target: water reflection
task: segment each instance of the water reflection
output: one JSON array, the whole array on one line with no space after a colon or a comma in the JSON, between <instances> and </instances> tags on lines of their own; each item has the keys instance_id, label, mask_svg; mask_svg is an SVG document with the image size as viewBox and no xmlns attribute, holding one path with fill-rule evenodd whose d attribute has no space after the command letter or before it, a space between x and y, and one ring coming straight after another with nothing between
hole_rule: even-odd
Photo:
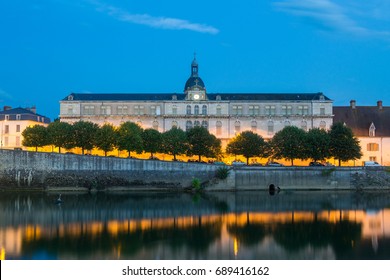
<instances>
[{"instance_id":1,"label":"water reflection","mask_svg":"<svg viewBox=\"0 0 390 280\"><path fill-rule=\"evenodd\" d=\"M165 193L149 194L135 193L62 194L63 204L55 204L58 194L50 193L10 193L2 192L0 199L0 259L7 259L390 259L390 194L380 192L365 193L345 192L301 192L281 193L275 196L269 196L268 192L219 193L194 196L190 194Z\"/></svg>"}]
</instances>

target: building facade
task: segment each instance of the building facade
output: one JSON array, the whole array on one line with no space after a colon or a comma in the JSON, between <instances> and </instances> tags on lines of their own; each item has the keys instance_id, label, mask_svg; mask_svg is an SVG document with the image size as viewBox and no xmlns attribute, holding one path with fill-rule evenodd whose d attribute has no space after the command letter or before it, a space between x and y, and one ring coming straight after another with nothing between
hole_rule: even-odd
<instances>
[{"instance_id":1,"label":"building facade","mask_svg":"<svg viewBox=\"0 0 390 280\"><path fill-rule=\"evenodd\" d=\"M0 111L1 134L0 141L0 147L3 149L22 149L22 144L23 138L22 133L27 127L36 125L40 125L47 126L50 122L50 118L37 114L35 107L29 108L12 108L8 106L4 106L3 111Z\"/></svg>"},{"instance_id":2,"label":"building facade","mask_svg":"<svg viewBox=\"0 0 390 280\"><path fill-rule=\"evenodd\" d=\"M363 155L360 160L356 161L356 165L362 165L364 161L375 161L382 165L390 166L390 106L383 106L382 101L377 101L377 106L357 106L355 100L350 100L350 106L334 106L334 122L340 122L351 128L355 136L359 139L361 148Z\"/></svg>"},{"instance_id":3,"label":"building facade","mask_svg":"<svg viewBox=\"0 0 390 280\"><path fill-rule=\"evenodd\" d=\"M240 132L250 130L268 139L285 126L292 125L308 130L314 127L329 129L333 121L332 101L321 93L297 93L293 94L281 93L259 93L255 94L239 93L208 93L204 83L198 74L199 67L195 58L191 65L191 74L185 84L184 93L144 94L131 93L127 94L94 94L72 93L60 101L60 121L72 123L80 120L89 121L102 125L107 122L117 126L124 122L129 121L137 123L144 128L153 128L161 132L169 131L172 127L178 127L186 131L195 126L201 126L205 127L218 138L222 140L223 145Z\"/></svg>"}]
</instances>

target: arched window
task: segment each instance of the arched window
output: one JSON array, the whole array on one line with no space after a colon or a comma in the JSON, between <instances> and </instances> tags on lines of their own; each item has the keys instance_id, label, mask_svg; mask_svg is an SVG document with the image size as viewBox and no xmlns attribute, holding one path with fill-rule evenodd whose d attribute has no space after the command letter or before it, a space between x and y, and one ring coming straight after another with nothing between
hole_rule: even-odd
<instances>
[{"instance_id":1,"label":"arched window","mask_svg":"<svg viewBox=\"0 0 390 280\"><path fill-rule=\"evenodd\" d=\"M176 127L177 129L178 125L177 121L172 121L172 127Z\"/></svg>"},{"instance_id":2,"label":"arched window","mask_svg":"<svg viewBox=\"0 0 390 280\"><path fill-rule=\"evenodd\" d=\"M192 127L192 122L188 120L186 123L186 131L190 130L193 126Z\"/></svg>"},{"instance_id":3,"label":"arched window","mask_svg":"<svg viewBox=\"0 0 390 280\"><path fill-rule=\"evenodd\" d=\"M197 105L195 105L194 110L194 115L199 115L199 106Z\"/></svg>"},{"instance_id":4,"label":"arched window","mask_svg":"<svg viewBox=\"0 0 390 280\"><path fill-rule=\"evenodd\" d=\"M198 121L194 121L194 126L200 126L200 122Z\"/></svg>"},{"instance_id":5,"label":"arched window","mask_svg":"<svg viewBox=\"0 0 390 280\"><path fill-rule=\"evenodd\" d=\"M189 105L187 105L186 109L186 113L187 115L191 115L191 106Z\"/></svg>"},{"instance_id":6,"label":"arched window","mask_svg":"<svg viewBox=\"0 0 390 280\"><path fill-rule=\"evenodd\" d=\"M153 121L153 126L152 124L153 129L158 130L159 125L158 121Z\"/></svg>"},{"instance_id":7,"label":"arched window","mask_svg":"<svg viewBox=\"0 0 390 280\"><path fill-rule=\"evenodd\" d=\"M241 124L240 121L236 121L235 124L235 134L241 133L240 132L241 128Z\"/></svg>"},{"instance_id":8,"label":"arched window","mask_svg":"<svg viewBox=\"0 0 390 280\"><path fill-rule=\"evenodd\" d=\"M251 123L251 128L252 132L256 132L257 130L257 122L253 120Z\"/></svg>"},{"instance_id":9,"label":"arched window","mask_svg":"<svg viewBox=\"0 0 390 280\"><path fill-rule=\"evenodd\" d=\"M284 123L285 128L286 127L291 125L291 122L289 120L285 120Z\"/></svg>"},{"instance_id":10,"label":"arched window","mask_svg":"<svg viewBox=\"0 0 390 280\"><path fill-rule=\"evenodd\" d=\"M216 135L218 136L222 134L222 123L221 121L217 121L216 124Z\"/></svg>"},{"instance_id":11,"label":"arched window","mask_svg":"<svg viewBox=\"0 0 390 280\"><path fill-rule=\"evenodd\" d=\"M307 122L306 121L302 121L301 124L301 129L304 129L302 130L307 131Z\"/></svg>"},{"instance_id":12,"label":"arched window","mask_svg":"<svg viewBox=\"0 0 390 280\"><path fill-rule=\"evenodd\" d=\"M207 107L208 106L204 105L202 107L202 115L207 115Z\"/></svg>"},{"instance_id":13,"label":"arched window","mask_svg":"<svg viewBox=\"0 0 390 280\"><path fill-rule=\"evenodd\" d=\"M202 127L206 128L208 131L208 121L204 120L202 122Z\"/></svg>"},{"instance_id":14,"label":"arched window","mask_svg":"<svg viewBox=\"0 0 390 280\"><path fill-rule=\"evenodd\" d=\"M273 135L274 133L274 125L273 121L269 121L268 124L268 135Z\"/></svg>"},{"instance_id":15,"label":"arched window","mask_svg":"<svg viewBox=\"0 0 390 280\"><path fill-rule=\"evenodd\" d=\"M321 121L319 125L319 128L322 129L326 129L326 122L325 121Z\"/></svg>"}]
</instances>

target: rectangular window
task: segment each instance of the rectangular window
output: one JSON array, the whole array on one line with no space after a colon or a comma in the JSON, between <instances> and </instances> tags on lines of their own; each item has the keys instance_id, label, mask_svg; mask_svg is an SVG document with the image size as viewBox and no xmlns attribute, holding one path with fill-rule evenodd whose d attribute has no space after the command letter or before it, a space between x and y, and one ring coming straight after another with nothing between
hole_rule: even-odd
<instances>
[{"instance_id":1,"label":"rectangular window","mask_svg":"<svg viewBox=\"0 0 390 280\"><path fill-rule=\"evenodd\" d=\"M134 113L137 115L143 115L144 113L144 106L142 105L135 105L134 108Z\"/></svg>"},{"instance_id":2,"label":"rectangular window","mask_svg":"<svg viewBox=\"0 0 390 280\"><path fill-rule=\"evenodd\" d=\"M111 113L111 106L103 105L102 105L100 109L101 109L101 115L110 115Z\"/></svg>"},{"instance_id":3,"label":"rectangular window","mask_svg":"<svg viewBox=\"0 0 390 280\"><path fill-rule=\"evenodd\" d=\"M232 115L237 115L237 114L238 108L237 110L238 106L232 106Z\"/></svg>"},{"instance_id":4,"label":"rectangular window","mask_svg":"<svg viewBox=\"0 0 390 280\"><path fill-rule=\"evenodd\" d=\"M20 132L20 125L16 125L16 132Z\"/></svg>"},{"instance_id":5,"label":"rectangular window","mask_svg":"<svg viewBox=\"0 0 390 280\"><path fill-rule=\"evenodd\" d=\"M303 115L308 115L309 113L309 111L308 106L303 106Z\"/></svg>"},{"instance_id":6,"label":"rectangular window","mask_svg":"<svg viewBox=\"0 0 390 280\"><path fill-rule=\"evenodd\" d=\"M267 134L269 135L273 135L274 131L274 127L273 123L269 123L268 126Z\"/></svg>"},{"instance_id":7,"label":"rectangular window","mask_svg":"<svg viewBox=\"0 0 390 280\"><path fill-rule=\"evenodd\" d=\"M218 105L216 109L216 115L218 115L218 116L222 114L222 109L220 105Z\"/></svg>"},{"instance_id":8,"label":"rectangular window","mask_svg":"<svg viewBox=\"0 0 390 280\"><path fill-rule=\"evenodd\" d=\"M5 137L4 138L4 146L7 147L8 147L8 143L9 145L8 141L9 143L8 138L7 136Z\"/></svg>"},{"instance_id":9,"label":"rectangular window","mask_svg":"<svg viewBox=\"0 0 390 280\"><path fill-rule=\"evenodd\" d=\"M282 107L281 114L283 115L287 115L287 106L283 105Z\"/></svg>"},{"instance_id":10,"label":"rectangular window","mask_svg":"<svg viewBox=\"0 0 390 280\"><path fill-rule=\"evenodd\" d=\"M376 162L377 161L377 157L375 156L370 156L369 159L369 161L375 161Z\"/></svg>"},{"instance_id":11,"label":"rectangular window","mask_svg":"<svg viewBox=\"0 0 390 280\"><path fill-rule=\"evenodd\" d=\"M93 115L95 114L94 110L95 112L95 107L92 105L85 105L84 108L84 114L87 115Z\"/></svg>"},{"instance_id":12,"label":"rectangular window","mask_svg":"<svg viewBox=\"0 0 390 280\"><path fill-rule=\"evenodd\" d=\"M73 115L73 106L69 106L68 109L68 113L67 111L68 115Z\"/></svg>"},{"instance_id":13,"label":"rectangular window","mask_svg":"<svg viewBox=\"0 0 390 280\"><path fill-rule=\"evenodd\" d=\"M128 107L123 105L119 105L117 108L117 111L118 115L126 115L128 112Z\"/></svg>"},{"instance_id":14,"label":"rectangular window","mask_svg":"<svg viewBox=\"0 0 390 280\"><path fill-rule=\"evenodd\" d=\"M173 115L177 115L177 107L175 104L172 108L172 113Z\"/></svg>"},{"instance_id":15,"label":"rectangular window","mask_svg":"<svg viewBox=\"0 0 390 280\"><path fill-rule=\"evenodd\" d=\"M150 105L150 114L152 115L156 115L156 106L152 105L151 107Z\"/></svg>"},{"instance_id":16,"label":"rectangular window","mask_svg":"<svg viewBox=\"0 0 390 280\"><path fill-rule=\"evenodd\" d=\"M375 143L368 143L367 146L367 151L379 151L379 144Z\"/></svg>"},{"instance_id":17,"label":"rectangular window","mask_svg":"<svg viewBox=\"0 0 390 280\"><path fill-rule=\"evenodd\" d=\"M292 115L292 106L287 106L287 110L286 114L288 115Z\"/></svg>"},{"instance_id":18,"label":"rectangular window","mask_svg":"<svg viewBox=\"0 0 390 280\"><path fill-rule=\"evenodd\" d=\"M249 110L248 111L249 115L253 116L254 114L254 106L249 106Z\"/></svg>"},{"instance_id":19,"label":"rectangular window","mask_svg":"<svg viewBox=\"0 0 390 280\"><path fill-rule=\"evenodd\" d=\"M10 133L9 132L9 125L5 125L4 132L6 134Z\"/></svg>"},{"instance_id":20,"label":"rectangular window","mask_svg":"<svg viewBox=\"0 0 390 280\"><path fill-rule=\"evenodd\" d=\"M325 108L320 108L320 115L325 115Z\"/></svg>"},{"instance_id":21,"label":"rectangular window","mask_svg":"<svg viewBox=\"0 0 390 280\"><path fill-rule=\"evenodd\" d=\"M243 114L243 110L242 106L237 106L237 115L242 115Z\"/></svg>"},{"instance_id":22,"label":"rectangular window","mask_svg":"<svg viewBox=\"0 0 390 280\"><path fill-rule=\"evenodd\" d=\"M16 147L20 147L20 136L16 136L16 141L15 145Z\"/></svg>"}]
</instances>

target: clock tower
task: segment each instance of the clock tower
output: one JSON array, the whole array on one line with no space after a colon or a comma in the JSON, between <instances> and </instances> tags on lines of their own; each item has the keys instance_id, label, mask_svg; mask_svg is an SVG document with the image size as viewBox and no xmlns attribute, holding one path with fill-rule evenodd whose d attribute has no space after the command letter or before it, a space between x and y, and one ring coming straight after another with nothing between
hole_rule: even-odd
<instances>
[{"instance_id":1,"label":"clock tower","mask_svg":"<svg viewBox=\"0 0 390 280\"><path fill-rule=\"evenodd\" d=\"M191 100L198 101L207 100L206 89L204 83L198 74L198 64L196 60L196 56L194 54L194 58L191 64L191 75L186 82L184 89L184 92L186 96L186 100Z\"/></svg>"}]
</instances>

